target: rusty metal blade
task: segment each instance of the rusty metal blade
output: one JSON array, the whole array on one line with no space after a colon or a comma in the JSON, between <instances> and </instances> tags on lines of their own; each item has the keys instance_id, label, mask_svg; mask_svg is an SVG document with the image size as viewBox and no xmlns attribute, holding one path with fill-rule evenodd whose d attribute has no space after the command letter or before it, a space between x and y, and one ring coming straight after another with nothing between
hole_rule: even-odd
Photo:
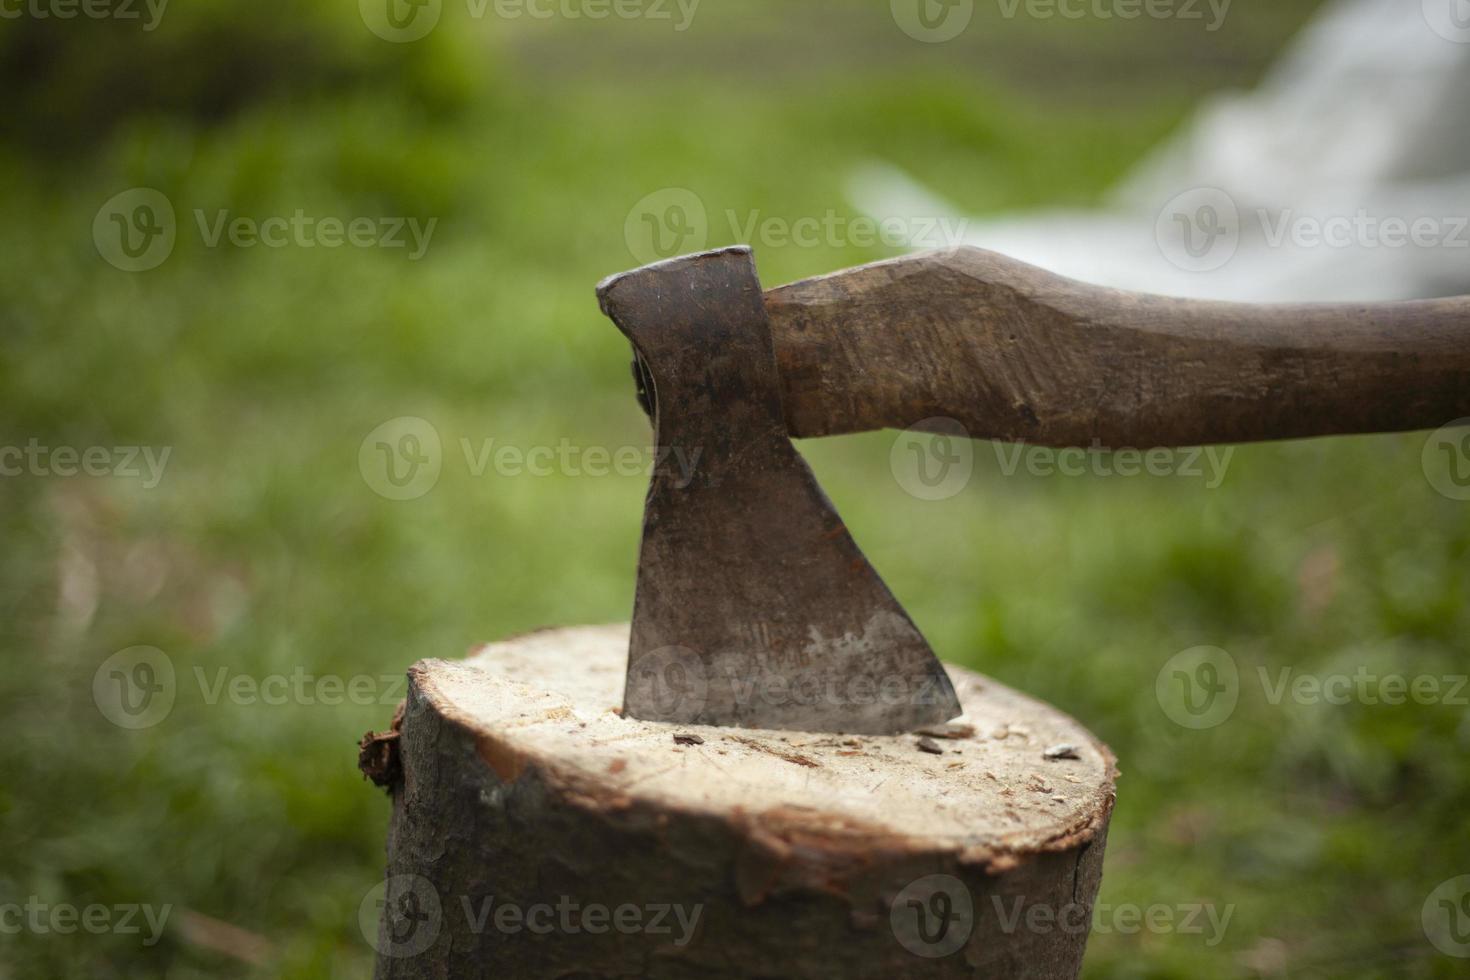
<instances>
[{"instance_id":1,"label":"rusty metal blade","mask_svg":"<svg viewBox=\"0 0 1470 980\"><path fill-rule=\"evenodd\" d=\"M752 257L748 248L733 248L671 260L608 279L597 289L603 309L633 343L663 462L656 467L646 504L624 710L639 719L785 730L890 734L954 718L961 710L951 683L928 644L862 554L786 433L769 325Z\"/></svg>"}]
</instances>

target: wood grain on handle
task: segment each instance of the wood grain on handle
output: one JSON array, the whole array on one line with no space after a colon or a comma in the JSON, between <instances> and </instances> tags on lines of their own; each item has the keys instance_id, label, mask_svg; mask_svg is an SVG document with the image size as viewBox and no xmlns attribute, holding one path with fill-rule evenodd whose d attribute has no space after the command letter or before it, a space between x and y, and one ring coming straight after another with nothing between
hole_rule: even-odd
<instances>
[{"instance_id":1,"label":"wood grain on handle","mask_svg":"<svg viewBox=\"0 0 1470 980\"><path fill-rule=\"evenodd\" d=\"M781 378L786 419L792 436L809 437L910 426L935 416L956 419L975 437L1049 445L1149 448L1435 428L1470 414L1470 297L1385 304L1255 305L1177 299L1092 287L977 248L957 248L897 259L776 288L765 293Z\"/></svg>"}]
</instances>

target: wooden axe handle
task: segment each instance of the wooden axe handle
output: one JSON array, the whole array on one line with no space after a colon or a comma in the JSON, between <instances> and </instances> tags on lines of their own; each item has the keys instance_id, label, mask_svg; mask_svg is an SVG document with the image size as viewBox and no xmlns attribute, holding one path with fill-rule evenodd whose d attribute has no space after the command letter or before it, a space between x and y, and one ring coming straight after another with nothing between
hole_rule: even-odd
<instances>
[{"instance_id":1,"label":"wooden axe handle","mask_svg":"<svg viewBox=\"0 0 1470 980\"><path fill-rule=\"evenodd\" d=\"M1434 428L1470 414L1470 297L1382 304L1257 305L1186 300L1092 287L980 249L956 248L892 260L772 289L766 295L789 432L797 438L904 427L937 417L955 419L973 437L1055 446L1166 447Z\"/></svg>"}]
</instances>

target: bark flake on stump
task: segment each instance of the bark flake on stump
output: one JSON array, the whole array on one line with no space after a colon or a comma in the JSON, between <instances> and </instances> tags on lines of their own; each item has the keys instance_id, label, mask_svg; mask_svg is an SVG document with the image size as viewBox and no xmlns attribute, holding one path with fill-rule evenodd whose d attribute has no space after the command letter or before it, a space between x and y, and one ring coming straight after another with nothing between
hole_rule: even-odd
<instances>
[{"instance_id":1,"label":"bark flake on stump","mask_svg":"<svg viewBox=\"0 0 1470 980\"><path fill-rule=\"evenodd\" d=\"M619 716L629 631L627 625L545 631L486 646L465 661L423 661L413 667L399 734L385 885L376 939L378 978L836 978L1073 978L1078 974L1098 888L1117 771L1109 749L1068 716L975 673L949 666L966 714L952 724L901 736L843 736L650 723Z\"/></svg>"}]
</instances>

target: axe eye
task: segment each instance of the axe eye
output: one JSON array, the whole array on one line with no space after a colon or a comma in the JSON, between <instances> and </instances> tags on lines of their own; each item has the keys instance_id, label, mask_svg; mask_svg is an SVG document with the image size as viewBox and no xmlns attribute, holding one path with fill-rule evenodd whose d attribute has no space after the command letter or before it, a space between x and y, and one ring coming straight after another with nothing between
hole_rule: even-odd
<instances>
[{"instance_id":1,"label":"axe eye","mask_svg":"<svg viewBox=\"0 0 1470 980\"><path fill-rule=\"evenodd\" d=\"M639 404L651 420L656 420L656 390L652 376L641 356L635 348L631 367L635 384L636 396Z\"/></svg>"}]
</instances>

